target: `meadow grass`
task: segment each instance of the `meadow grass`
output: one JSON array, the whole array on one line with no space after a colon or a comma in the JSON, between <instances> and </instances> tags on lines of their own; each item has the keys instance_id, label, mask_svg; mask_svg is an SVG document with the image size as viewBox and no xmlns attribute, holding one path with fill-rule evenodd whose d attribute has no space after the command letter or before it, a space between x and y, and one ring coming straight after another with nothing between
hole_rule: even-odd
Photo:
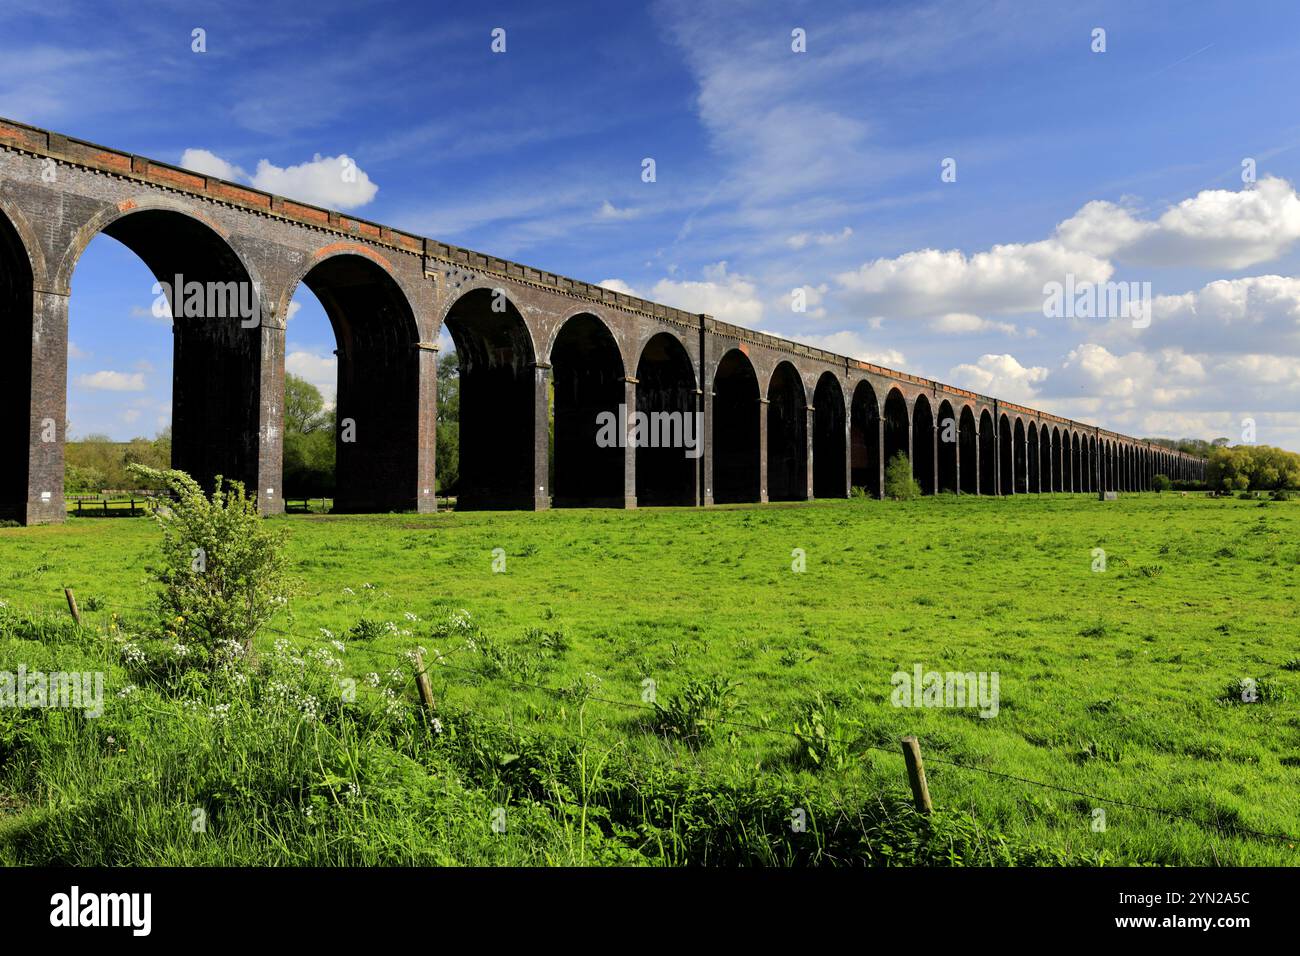
<instances>
[{"instance_id":1,"label":"meadow grass","mask_svg":"<svg viewBox=\"0 0 1300 956\"><path fill-rule=\"evenodd\" d=\"M143 687L126 699L111 694L131 678L112 663L109 713L98 722L65 713L1 714L0 861L319 863L926 862L957 862L1103 862L1189 865L1297 863L1296 843L1248 836L1243 829L1300 836L1300 641L1295 632L1300 504L1162 494L1100 502L1088 496L938 497L909 502L848 501L755 507L282 518L301 592L257 644L267 659L341 639L345 672L360 680L369 709L328 722L281 719L251 690ZM71 520L65 526L0 530L0 670L17 660L103 662L106 648L141 625L160 533L149 519ZM923 670L998 673L999 712L892 706L892 674ZM405 652L423 646L446 733L433 733L419 716L389 714L367 676L397 681L404 699L414 699ZM939 822L919 821L908 811L899 737L919 736ZM703 695L714 718L704 739L685 739L667 713L688 694ZM189 839L186 808L215 804L227 821L206 842ZM75 588L88 628L76 630L41 614L62 614L62 587ZM815 840L784 835L793 809L812 811ZM1267 691L1255 704L1236 700L1230 688L1247 677ZM102 742L113 726L136 742L122 755ZM340 789L364 779L366 799L349 809ZM512 826L499 835L486 822L507 802ZM204 717L232 699L234 717ZM1033 786L1015 776L1107 799Z\"/></svg>"}]
</instances>

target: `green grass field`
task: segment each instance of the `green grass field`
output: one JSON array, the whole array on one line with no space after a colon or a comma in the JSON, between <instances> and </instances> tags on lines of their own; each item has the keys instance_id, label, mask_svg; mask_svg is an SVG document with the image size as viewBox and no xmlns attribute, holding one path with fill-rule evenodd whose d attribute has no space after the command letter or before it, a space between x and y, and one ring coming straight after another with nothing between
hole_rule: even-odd
<instances>
[{"instance_id":1,"label":"green grass field","mask_svg":"<svg viewBox=\"0 0 1300 956\"><path fill-rule=\"evenodd\" d=\"M193 722L181 736L111 692L101 726L65 714L9 715L0 757L0 862L467 862L490 863L712 862L691 850L689 824L645 808L633 824L621 789L670 773L699 781L699 792L737 794L772 784L771 816L789 815L780 800L856 808L835 824L910 833L900 736L919 736L935 807L976 835L961 845L1051 848L1061 861L1191 865L1296 864L1297 844L1242 834L1243 829L1300 837L1300 639L1297 635L1300 502L1255 502L1164 493L1102 503L1087 495L830 502L741 508L284 517L301 592L258 643L267 652L284 635L301 648L345 640L344 669L375 699L365 675L411 670L401 653L426 648L437 705L483 753L449 752L446 734L359 724L327 745L345 769L322 765L298 731L286 731L289 749L304 746L257 795L192 775L236 775L252 760L211 753L222 727ZM146 570L161 535L149 518L0 530L0 670L43 652L46 666L101 659L112 628L130 635L153 590ZM923 670L998 673L1001 703L994 718L969 709L893 707L891 674ZM649 679L661 704L712 677L737 682L712 738L694 743L663 734L644 698ZM208 845L189 845L184 806L212 803L215 788L233 823ZM404 809L339 810L336 783L368 783ZM334 816L327 835L281 820L314 793ZM42 613L67 617L62 588L73 587L90 629L73 636ZM497 838L486 822L495 803L509 801L528 822ZM531 746L558 746L567 768L547 777ZM116 719L135 742L118 756L101 738ZM1239 679L1255 679L1261 699L1245 704L1230 693ZM371 734L406 768L377 770ZM923 862L942 862L944 832L934 831ZM209 755L193 761L170 759L187 746ZM818 727L843 744L818 745ZM739 812L712 825L741 826Z\"/></svg>"}]
</instances>

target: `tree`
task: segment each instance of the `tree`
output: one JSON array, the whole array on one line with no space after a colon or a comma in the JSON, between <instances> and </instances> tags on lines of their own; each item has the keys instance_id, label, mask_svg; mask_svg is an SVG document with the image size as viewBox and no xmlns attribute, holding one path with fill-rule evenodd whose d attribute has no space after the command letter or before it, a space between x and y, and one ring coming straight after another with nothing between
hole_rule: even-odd
<instances>
[{"instance_id":1,"label":"tree","mask_svg":"<svg viewBox=\"0 0 1300 956\"><path fill-rule=\"evenodd\" d=\"M1226 491L1262 490L1294 488L1300 485L1300 455L1285 450L1263 445L1238 445L1230 447L1217 447L1210 453L1207 468L1207 483L1211 489Z\"/></svg>"},{"instance_id":2,"label":"tree","mask_svg":"<svg viewBox=\"0 0 1300 956\"><path fill-rule=\"evenodd\" d=\"M445 495L454 494L459 478L459 364L457 355L454 351L440 357L437 368L437 393L438 401L436 433L435 466L439 489Z\"/></svg>"},{"instance_id":3,"label":"tree","mask_svg":"<svg viewBox=\"0 0 1300 956\"><path fill-rule=\"evenodd\" d=\"M900 500L908 500L918 497L922 494L921 488L913 476L910 462L904 453L898 452L889 462L886 468L885 479L885 493L887 497Z\"/></svg>"},{"instance_id":4,"label":"tree","mask_svg":"<svg viewBox=\"0 0 1300 956\"><path fill-rule=\"evenodd\" d=\"M335 412L326 409L323 397L317 388L306 380L291 374L286 374L285 395L283 466L285 495L291 497L331 496L335 488L336 449L335 440Z\"/></svg>"},{"instance_id":5,"label":"tree","mask_svg":"<svg viewBox=\"0 0 1300 956\"><path fill-rule=\"evenodd\" d=\"M284 426L286 434L292 433L307 435L323 427L326 423L323 398L319 390L308 381L291 373L285 375Z\"/></svg>"}]
</instances>

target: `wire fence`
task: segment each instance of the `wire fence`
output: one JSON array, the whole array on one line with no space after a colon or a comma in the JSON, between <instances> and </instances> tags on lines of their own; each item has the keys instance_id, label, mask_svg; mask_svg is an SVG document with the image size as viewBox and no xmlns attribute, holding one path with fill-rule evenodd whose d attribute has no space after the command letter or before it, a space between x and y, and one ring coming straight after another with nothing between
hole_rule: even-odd
<instances>
[{"instance_id":1,"label":"wire fence","mask_svg":"<svg viewBox=\"0 0 1300 956\"><path fill-rule=\"evenodd\" d=\"M1294 835L1257 830L1235 823L1226 823L1152 805L1137 803L928 754L924 762L1086 799L1098 804L1143 812L1215 830L1229 836L1244 836L1290 844L1300 842ZM489 674L481 667L470 667L453 663L448 658L464 649L458 648L446 654L437 653L431 663L436 668L491 680L565 700L574 698L574 690L518 679L502 673ZM809 737L795 730L700 714L695 720L711 725L752 734L787 739L806 745ZM657 704L583 693L582 699L614 707L653 714L660 713ZM902 758L902 750L829 735L825 739L850 753L856 750L869 750ZM156 615L158 608L95 599L95 607ZM368 646L367 653L393 657L415 668L412 651L387 651ZM0 588L41 596L48 599L50 592L4 582ZM315 639L267 624L263 630L299 641ZM692 770L704 775L709 772L698 763L698 755L686 748L696 765ZM42 607L30 610L53 612L52 608ZM419 676L413 670L411 680ZM686 769L676 764L674 769Z\"/></svg>"}]
</instances>

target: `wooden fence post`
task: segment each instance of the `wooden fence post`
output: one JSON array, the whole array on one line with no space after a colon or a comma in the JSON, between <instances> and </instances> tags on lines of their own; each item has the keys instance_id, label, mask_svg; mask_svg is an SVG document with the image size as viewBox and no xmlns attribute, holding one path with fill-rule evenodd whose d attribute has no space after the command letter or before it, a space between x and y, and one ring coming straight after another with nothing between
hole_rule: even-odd
<instances>
[{"instance_id":1,"label":"wooden fence post","mask_svg":"<svg viewBox=\"0 0 1300 956\"><path fill-rule=\"evenodd\" d=\"M65 588L65 595L71 615L77 625L81 626L82 622L79 610L73 591L69 588Z\"/></svg>"},{"instance_id":2,"label":"wooden fence post","mask_svg":"<svg viewBox=\"0 0 1300 956\"><path fill-rule=\"evenodd\" d=\"M425 669L423 655L420 649L415 649L414 655L417 683L422 703L428 714L432 716L436 709L429 679Z\"/></svg>"},{"instance_id":3,"label":"wooden fence post","mask_svg":"<svg viewBox=\"0 0 1300 956\"><path fill-rule=\"evenodd\" d=\"M901 741L909 781L916 809L921 813L930 814L933 808L928 790L918 739L914 736L905 736Z\"/></svg>"}]
</instances>

